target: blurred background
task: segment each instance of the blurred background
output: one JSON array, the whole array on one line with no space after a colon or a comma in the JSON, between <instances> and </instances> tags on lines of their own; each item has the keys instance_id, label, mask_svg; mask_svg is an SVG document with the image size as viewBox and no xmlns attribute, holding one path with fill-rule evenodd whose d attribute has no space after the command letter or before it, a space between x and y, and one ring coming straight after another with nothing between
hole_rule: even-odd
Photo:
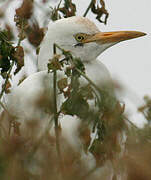
<instances>
[{"instance_id":1,"label":"blurred background","mask_svg":"<svg viewBox=\"0 0 151 180\"><path fill-rule=\"evenodd\" d=\"M106 25L100 23L96 20L94 15L90 11L87 16L87 17L95 22L101 31L131 30L141 31L147 33L147 35L141 38L123 42L114 46L110 48L100 55L99 59L105 64L110 72L113 79L123 86L124 92L122 90L122 93L118 92L119 100L126 102L126 112L128 112L131 118L130 119L135 122L138 126L142 126L145 121L142 115L137 112L137 107L143 104L143 95L150 95L151 86L150 82L151 72L150 68L151 64L151 57L150 53L151 41L151 36L150 32L151 28L150 20L151 10L150 12L151 5L151 1L147 0L142 1L134 0L133 1L129 0L125 1L117 0L115 1L105 1L107 9L109 13L109 17ZM50 1L45 1L45 4L41 5L42 0L35 1L36 7L34 13L34 15L40 26L41 27L47 27L49 20L49 15L51 8L58 4L58 0ZM28 75L36 71L36 54L32 46L31 47L25 38L22 44L26 47L25 68L15 77L13 83L16 87L19 78L24 74ZM14 16L16 7L19 7L23 0L14 0L9 2L5 14L5 21L13 27L15 27ZM90 2L91 1L85 0L75 0L77 7L77 15L83 15L83 13ZM1 28L4 26L4 21L0 21ZM4 10L3 5L0 11ZM17 31L13 29L16 34L17 37Z\"/></svg>"}]
</instances>

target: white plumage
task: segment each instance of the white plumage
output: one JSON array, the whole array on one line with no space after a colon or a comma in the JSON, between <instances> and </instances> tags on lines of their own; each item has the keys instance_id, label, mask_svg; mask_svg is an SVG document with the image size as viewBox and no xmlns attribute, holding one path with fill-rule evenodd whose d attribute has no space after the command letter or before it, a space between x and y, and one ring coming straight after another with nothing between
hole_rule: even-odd
<instances>
[{"instance_id":1,"label":"white plumage","mask_svg":"<svg viewBox=\"0 0 151 180\"><path fill-rule=\"evenodd\" d=\"M94 83L100 87L106 85L108 86L108 92L114 95L113 91L112 82L109 71L107 69L97 58L104 50L117 43L126 40L138 37L145 35L145 34L141 32L129 31L109 32L105 33L100 32L93 22L83 17L72 17L70 18L62 19L55 22L50 22L47 32L41 45L38 60L38 68L40 72L35 73L31 75L27 78L5 98L6 102L5 105L10 114L14 116L21 124L20 126L21 130L21 135L30 138L30 131L25 131L27 130L26 126L30 120L37 120L39 125L38 130L38 138L42 136L47 128L50 120L52 116L51 109L49 109L49 105L52 103L53 95L53 80L52 73L48 73L47 68L48 60L53 57L53 44L56 43L62 48L71 52L72 55L81 59L84 64L86 70L86 74ZM62 134L66 139L74 148L75 151L82 151L80 139L78 139L78 134L77 129L79 122L76 117L64 116L59 119L61 123L62 130ZM89 154L86 156L85 154L81 153L83 160L87 165L94 166L94 158ZM113 170L110 162L107 162L107 164L99 173L104 172L108 174L109 180L113 174ZM81 45L78 45L79 41L76 37L79 33L83 35L84 39L80 40ZM57 74L57 80L63 77L63 72L59 71ZM41 97L44 98L44 103L48 105L46 108L43 104L38 103ZM59 95L57 98L58 100L58 107L64 98ZM40 172L36 163L35 165L36 170L35 172L36 174ZM81 83L87 83L87 81L83 78L81 78ZM34 165L32 165L29 170L33 173ZM42 160L41 154L35 157ZM53 131L51 128L50 132L52 135ZM57 48L57 53L61 53L60 52ZM8 127L5 129L8 130Z\"/></svg>"},{"instance_id":2,"label":"white plumage","mask_svg":"<svg viewBox=\"0 0 151 180\"><path fill-rule=\"evenodd\" d=\"M12 91L10 95L8 95L7 100L6 106L9 112L15 116L17 120L21 122L21 127L25 125L23 123L34 118L39 120L41 125L40 132L43 133L48 124L50 118L50 114L46 112L43 107L37 107L37 102L39 98L43 96L47 97L47 101L51 101L52 89L52 74L47 74L47 66L48 60L53 57L53 44L56 43L62 48L71 52L74 57L79 57L84 63L86 70L86 75L97 85L104 85L106 82L112 91L112 81L109 73L107 69L97 58L104 50L113 45L121 41L130 39L145 35L144 33L132 31L128 31L101 33L94 23L86 18L82 17L69 17L71 18L62 19L55 22L50 22L48 27L48 31L45 36L40 48L40 51L38 59L38 68L40 72L35 73L22 82L19 86ZM79 43L75 37L76 35L81 33L86 35L86 38L82 41L82 46L74 46ZM67 131L69 124L72 127L75 119L76 118L71 118L74 120L67 124L67 120L62 121L62 126L66 127L65 132ZM60 78L62 75L62 71L59 74ZM57 50L57 54L61 51ZM84 79L83 82L87 82ZM72 128L69 128L71 130Z\"/></svg>"}]
</instances>

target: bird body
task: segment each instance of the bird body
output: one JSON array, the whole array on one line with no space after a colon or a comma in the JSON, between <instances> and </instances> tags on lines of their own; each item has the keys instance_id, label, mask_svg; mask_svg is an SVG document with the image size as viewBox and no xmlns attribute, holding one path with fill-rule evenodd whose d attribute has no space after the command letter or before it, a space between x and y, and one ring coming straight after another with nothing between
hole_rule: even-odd
<instances>
[{"instance_id":1,"label":"bird body","mask_svg":"<svg viewBox=\"0 0 151 180\"><path fill-rule=\"evenodd\" d=\"M31 120L35 120L38 124L38 138L41 138L48 128L50 124L50 120L53 116L51 103L53 103L53 73L48 73L47 66L48 62L50 62L54 55L54 51L53 49L54 43L63 49L70 52L73 56L73 57L80 58L83 63L85 67L85 72L87 76L94 84L100 88L106 86L109 94L114 95L114 91L111 77L109 72L103 63L99 60L97 58L104 50L122 41L146 35L145 33L133 31L122 31L102 33L95 25L95 24L86 18L82 17L69 17L71 18L62 19L55 22L51 22L48 27L48 31L45 36L40 48L38 59L38 66L39 72L33 74L28 77L6 97L6 101L5 106L9 113L14 117L21 123L20 127L22 135L30 138L32 132L26 131L29 124ZM81 146L80 138L79 140L78 135L78 128L80 120L75 117L65 115L59 118L61 124L62 132L61 134L75 150L80 151L79 146ZM57 95L57 101L58 109L62 103L63 103L64 99L63 95ZM59 70L57 73L57 81L64 77L64 72ZM84 85L88 83L84 77L80 77L80 83ZM108 173L110 177L114 173L112 168L108 166ZM56 54L61 54L61 52L58 48ZM50 127L50 134L54 133ZM95 159L91 158L91 162ZM42 159L38 154L37 159L40 157ZM9 130L8 126L6 129ZM30 130L33 131L32 127ZM88 164L88 161L85 163Z\"/></svg>"},{"instance_id":2,"label":"bird body","mask_svg":"<svg viewBox=\"0 0 151 180\"><path fill-rule=\"evenodd\" d=\"M18 119L16 120L22 124L20 126L22 133L24 128L25 130L25 125L27 122L36 119L40 126L39 135L40 137L45 131L48 126L50 120L52 116L53 115L49 111L49 107L47 107L51 102L52 104L53 98L53 74L48 72L46 69L45 71L41 71L33 74L31 75L22 82L19 86L14 89L13 89L11 93L7 95L7 98L5 99L6 103L6 107L9 112L11 112L11 116L12 115ZM94 60L94 62L85 63L86 73L88 77L91 77L91 80L101 87L108 86L109 93L113 94L113 88L111 78L109 73L105 66L99 61L98 60ZM65 117L67 118L62 118L60 119L61 125L65 128L62 132L66 132L70 129L71 133L76 126L78 126L78 121L75 121L75 116L74 118L67 116ZM64 100L64 99L63 95L58 95L57 99L58 101L58 107L59 109L61 104ZM64 78L64 74L62 71L58 71L57 74L57 80ZM46 106L46 107L42 107L42 105L37 105L41 100L43 97L45 102ZM83 78L80 78L80 83L84 84L88 84L87 80ZM98 72L97 75L94 73L94 69ZM70 137L72 136L67 136Z\"/></svg>"},{"instance_id":3,"label":"bird body","mask_svg":"<svg viewBox=\"0 0 151 180\"><path fill-rule=\"evenodd\" d=\"M52 59L54 54L53 49L54 43L58 45L63 49L67 51L70 51L73 57L80 58L83 63L84 63L86 74L96 85L101 86L107 85L110 92L113 93L113 89L112 82L109 71L107 69L97 58L104 50L110 47L119 42L130 39L138 37L145 35L145 33L133 31L122 31L102 33L99 30L93 22L86 18L82 17L77 17L73 17L62 19L55 22L50 22L48 27L48 31L45 36L40 48L38 59L38 68L40 72L35 73L31 75L26 79L8 95L7 100L6 106L8 110L13 114L22 125L27 121L34 118L42 121L41 126L47 127L48 120L50 116L49 112L42 107L37 106L37 102L39 98L45 96L48 103L52 101L53 92L52 81L52 74L47 72L47 65L50 59ZM62 77L64 72L58 70L58 79ZM81 83L86 83L85 79L81 78ZM57 53L61 55L61 51L57 49ZM46 119L47 124L41 119ZM45 128L41 128L43 133Z\"/></svg>"}]
</instances>

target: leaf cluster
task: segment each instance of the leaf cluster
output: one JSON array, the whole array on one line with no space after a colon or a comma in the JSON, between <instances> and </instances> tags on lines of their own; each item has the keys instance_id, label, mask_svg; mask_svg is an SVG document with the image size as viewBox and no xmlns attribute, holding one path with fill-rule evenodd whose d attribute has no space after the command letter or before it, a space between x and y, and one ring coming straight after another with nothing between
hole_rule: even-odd
<instances>
[{"instance_id":1,"label":"leaf cluster","mask_svg":"<svg viewBox=\"0 0 151 180\"><path fill-rule=\"evenodd\" d=\"M109 14L105 7L105 3L104 0L100 0L98 4L97 4L96 0L92 0L91 9L92 13L96 14L96 19L101 23L107 24L107 21ZM103 15L105 15L105 16L104 20L102 20ZM101 8L100 6L101 4Z\"/></svg>"},{"instance_id":2,"label":"leaf cluster","mask_svg":"<svg viewBox=\"0 0 151 180\"><path fill-rule=\"evenodd\" d=\"M4 31L0 31L0 63L1 73L7 72L9 70L10 66L10 61L13 60L14 60L14 56L13 56L15 49L15 48L8 40L7 33L4 29Z\"/></svg>"},{"instance_id":3,"label":"leaf cluster","mask_svg":"<svg viewBox=\"0 0 151 180\"><path fill-rule=\"evenodd\" d=\"M61 5L62 0L54 9L52 8L51 8L52 10L51 15L51 19L54 21L60 19L64 17L65 18L73 16L76 16L76 4L73 3L72 0L64 0L64 2L62 6ZM107 21L109 14L105 6L105 4L104 0L98 0L100 1L95 0L91 0L89 5L84 14L84 18L85 17L90 9L91 9L91 12L96 15L96 19L101 23L107 24ZM103 18L104 14L105 16L104 21Z\"/></svg>"},{"instance_id":4,"label":"leaf cluster","mask_svg":"<svg viewBox=\"0 0 151 180\"><path fill-rule=\"evenodd\" d=\"M73 0L64 0L64 3L62 7L60 7L61 5L61 0L60 3L53 9L52 7L51 18L53 21L60 19L64 17L65 18L73 16L77 15L76 14L76 5L71 1Z\"/></svg>"},{"instance_id":5,"label":"leaf cluster","mask_svg":"<svg viewBox=\"0 0 151 180\"><path fill-rule=\"evenodd\" d=\"M8 42L7 32L5 32L5 29L4 31L0 31L0 63L1 73L5 79L5 72L6 74L11 67L11 63L14 62L16 63L17 67L14 73L15 75L24 65L24 52L22 47L20 46L15 47L9 40Z\"/></svg>"},{"instance_id":6,"label":"leaf cluster","mask_svg":"<svg viewBox=\"0 0 151 180\"><path fill-rule=\"evenodd\" d=\"M58 110L57 114L63 114L73 116L75 116L80 119L83 125L83 129L87 128L90 130L89 133L95 132L96 136L92 143L90 147L90 141L85 140L84 144L86 144L85 149L86 152L90 148L90 152L94 155L99 164L106 160L111 158L111 154L114 156L114 153L120 152L120 146L117 139L118 137L118 133L122 131L126 126L123 115L124 109L116 99L113 94L109 94L107 88L102 89L101 87L97 86L89 79L85 73L85 69L84 65L81 60L73 57L71 53L61 48L57 45L54 45L62 51L62 54L57 55L55 54L48 64L48 72L53 73L55 70L57 74L57 72L62 71L64 72L64 77L59 80L56 79L57 83L57 87L60 92L58 93L63 95L65 99ZM114 146L111 152L107 148L109 144ZM81 81L81 78L85 78L86 82ZM64 55L63 59L59 58Z\"/></svg>"}]
</instances>

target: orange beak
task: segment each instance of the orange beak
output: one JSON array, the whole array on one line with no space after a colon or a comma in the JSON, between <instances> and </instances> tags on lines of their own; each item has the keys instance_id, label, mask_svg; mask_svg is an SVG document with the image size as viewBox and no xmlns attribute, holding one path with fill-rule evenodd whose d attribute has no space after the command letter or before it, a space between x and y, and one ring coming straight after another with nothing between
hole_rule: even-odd
<instances>
[{"instance_id":1,"label":"orange beak","mask_svg":"<svg viewBox=\"0 0 151 180\"><path fill-rule=\"evenodd\" d=\"M106 43L104 44L111 43L116 43L127 40L140 37L146 35L145 33L136 31L118 31L114 32L100 32L95 34L91 36L92 35L88 36L84 41L83 39L83 43L95 42L103 44Z\"/></svg>"}]
</instances>

